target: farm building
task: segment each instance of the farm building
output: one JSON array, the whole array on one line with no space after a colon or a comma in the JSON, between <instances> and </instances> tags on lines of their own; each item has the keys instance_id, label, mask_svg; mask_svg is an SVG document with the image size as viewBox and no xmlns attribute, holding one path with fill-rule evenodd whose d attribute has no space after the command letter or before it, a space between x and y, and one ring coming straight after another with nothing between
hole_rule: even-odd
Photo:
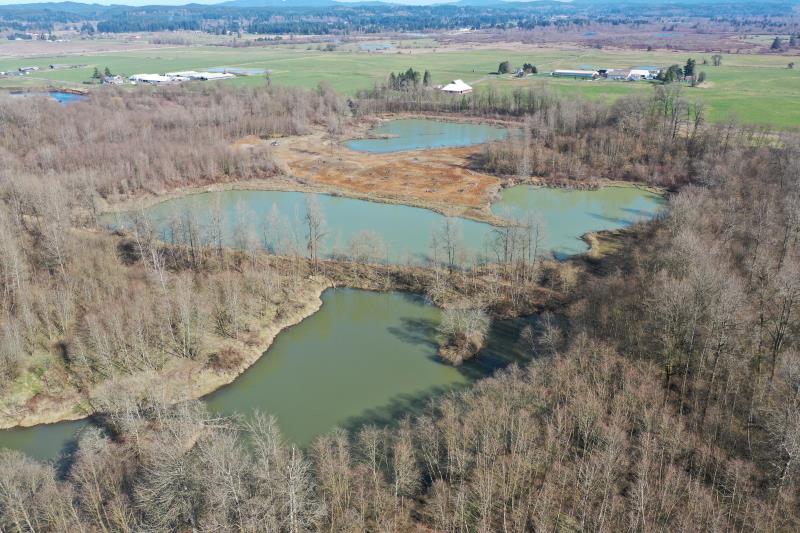
<instances>
[{"instance_id":1,"label":"farm building","mask_svg":"<svg viewBox=\"0 0 800 533\"><path fill-rule=\"evenodd\" d=\"M447 93L454 94L466 94L472 92L472 87L462 81L464 80L457 79L446 85L441 88L440 90Z\"/></svg>"},{"instance_id":2,"label":"farm building","mask_svg":"<svg viewBox=\"0 0 800 533\"><path fill-rule=\"evenodd\" d=\"M111 76L104 76L101 81L102 84L107 85L120 85L124 84L124 78L119 75L113 75Z\"/></svg>"},{"instance_id":3,"label":"farm building","mask_svg":"<svg viewBox=\"0 0 800 533\"><path fill-rule=\"evenodd\" d=\"M201 72L196 79L207 81L227 79L235 78L236 76L230 73Z\"/></svg>"},{"instance_id":4,"label":"farm building","mask_svg":"<svg viewBox=\"0 0 800 533\"><path fill-rule=\"evenodd\" d=\"M646 79L653 79L657 77L660 72L661 72L662 68L657 66L639 66L631 68L634 71L646 71L649 73L649 77Z\"/></svg>"},{"instance_id":5,"label":"farm building","mask_svg":"<svg viewBox=\"0 0 800 533\"><path fill-rule=\"evenodd\" d=\"M634 80L638 80L653 79L654 76L652 75L650 70L642 69L632 69L629 75L629 79Z\"/></svg>"},{"instance_id":6,"label":"farm building","mask_svg":"<svg viewBox=\"0 0 800 533\"><path fill-rule=\"evenodd\" d=\"M628 69L613 69L607 71L605 75L607 79L612 80L628 80L632 72Z\"/></svg>"},{"instance_id":7,"label":"farm building","mask_svg":"<svg viewBox=\"0 0 800 533\"><path fill-rule=\"evenodd\" d=\"M204 81L226 79L235 78L235 74L227 73L204 72L192 71L182 71L178 72L169 72L164 75L173 79L188 80L200 80Z\"/></svg>"},{"instance_id":8,"label":"farm building","mask_svg":"<svg viewBox=\"0 0 800 533\"><path fill-rule=\"evenodd\" d=\"M173 83L195 80L207 81L214 80L219 80L235 78L235 74L225 73L202 72L192 71L181 71L179 72L169 72L162 75L154 74L138 74L130 76L129 80L133 82L153 84Z\"/></svg>"},{"instance_id":9,"label":"farm building","mask_svg":"<svg viewBox=\"0 0 800 533\"><path fill-rule=\"evenodd\" d=\"M167 76L155 74L136 74L129 77L129 81L136 83L158 84L169 83L177 80L175 78Z\"/></svg>"},{"instance_id":10,"label":"farm building","mask_svg":"<svg viewBox=\"0 0 800 533\"><path fill-rule=\"evenodd\" d=\"M599 76L599 72L592 70L555 70L550 74L555 77L564 77L586 79L593 79Z\"/></svg>"}]
</instances>

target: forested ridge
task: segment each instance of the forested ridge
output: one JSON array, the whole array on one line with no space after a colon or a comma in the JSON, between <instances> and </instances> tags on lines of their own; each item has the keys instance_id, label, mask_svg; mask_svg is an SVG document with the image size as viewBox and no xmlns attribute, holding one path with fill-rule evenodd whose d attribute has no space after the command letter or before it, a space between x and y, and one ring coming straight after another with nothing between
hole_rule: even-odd
<instances>
[{"instance_id":1,"label":"forested ridge","mask_svg":"<svg viewBox=\"0 0 800 533\"><path fill-rule=\"evenodd\" d=\"M0 27L21 30L52 30L60 25L71 26L85 34L189 30L220 34L236 33L340 35L463 29L505 29L540 30L544 28L579 28L598 23L612 26L647 23L662 24L666 21L711 20L718 24L776 30L797 25L793 17L795 0L772 0L753 5L743 2L698 1L689 3L676 2L664 6L643 2L540 2L536 3L469 1L431 5L398 5L364 2L347 3L324 0L304 0L291 4L271 0L262 2L231 1L213 5L188 4L179 6L163 5L136 6L83 4L74 2L53 2L0 6Z\"/></svg>"},{"instance_id":2,"label":"forested ridge","mask_svg":"<svg viewBox=\"0 0 800 533\"><path fill-rule=\"evenodd\" d=\"M54 465L37 463L17 452L0 452L0 531L530 531L534 530L735 531L796 530L800 525L800 357L800 152L796 138L703 121L703 110L666 92L622 100L613 106L562 100L544 92L495 99L479 93L450 107L421 95L378 90L352 103L357 115L393 111L435 112L518 119L524 135L486 148L473 164L519 181L541 174L575 187L593 183L595 167L608 178L616 167L631 169L626 178L670 187L669 210L659 219L624 232L615 251L601 260L579 259L560 267L546 261L531 264L507 257L493 265L467 266L449 260L413 282L433 299L491 293L497 308L523 307L530 294L514 292L515 283L559 292L535 330L524 332L532 361L479 382L472 390L444 397L391 427L331 432L303 451L282 440L277 423L266 414L248 421L217 417L195 401L177 403L160 387L117 386L96 397L98 426L82 435L77 452ZM189 91L174 87L125 100L101 96L97 103L63 110L97 126L63 133L39 126L64 119L27 116L44 102L3 105L1 146L11 162L1 175L0 280L2 298L0 368L6 384L31 363L24 354L57 348L50 375L97 377L103 370L129 384L147 374L138 365L173 357L194 357L198 352L175 353L186 322L245 339L248 331L233 327L239 309L254 313L292 283L291 269L266 270L273 260L255 246L230 255L211 238L155 244L145 226L119 237L105 235L89 213L103 198L213 181L220 162L232 157L230 180L245 180L273 171L268 151L255 167L241 162L226 146L239 135L278 135L300 132L312 122L330 129L349 119L350 109L329 91L275 93L275 89ZM104 352L117 357L81 365L71 356L91 335L114 329L126 334ZM152 127L105 128L103 108L136 113L156 107L171 110ZM212 142L207 165L188 174L165 154L186 154L201 142ZM139 148L119 158L74 157L66 152L125 142ZM129 324L150 320L147 330L163 332L157 339L141 337L136 327L104 328L101 323L136 311ZM181 296L200 287L211 314L193 313ZM298 250L288 260L323 276L326 265ZM147 161L133 180L125 162ZM203 124L187 135L174 121ZM109 295L125 304L120 310L105 308Z\"/></svg>"}]
</instances>

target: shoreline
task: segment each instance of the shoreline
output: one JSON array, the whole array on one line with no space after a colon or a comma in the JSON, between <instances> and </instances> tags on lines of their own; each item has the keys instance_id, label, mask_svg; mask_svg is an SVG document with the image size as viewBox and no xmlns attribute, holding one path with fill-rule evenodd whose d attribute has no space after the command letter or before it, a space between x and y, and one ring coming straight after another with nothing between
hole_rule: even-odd
<instances>
[{"instance_id":1,"label":"shoreline","mask_svg":"<svg viewBox=\"0 0 800 533\"><path fill-rule=\"evenodd\" d=\"M500 175L491 175L497 182L487 189L482 202L471 204L460 203L458 197L448 197L438 200L428 200L399 192L361 191L339 184L320 182L293 173L285 159L275 155L275 161L280 170L277 174L260 178L182 186L158 192L152 191L138 193L131 197L108 200L100 197L99 216L145 209L167 201L202 193L233 191L269 191L313 193L395 205L403 205L430 210L445 216L453 216L490 224L500 227L505 226L508 222L492 213L491 206L503 190L519 185L525 185L572 190L593 190L608 187L635 187L664 197L667 191L661 188L637 182L600 178L568 184L561 179L533 176L520 180L514 176ZM387 121L402 119L420 119L511 127L521 124L518 120L466 117L432 113L386 113L378 116L357 118L357 123L349 125L343 138L332 143L320 137L323 148L326 143L350 154L348 159L356 161L364 157L364 153L352 150L345 145L350 141L368 138L367 131ZM404 160L415 161L421 154L442 153L467 148L478 148L488 143L482 143L469 147L446 147L398 152ZM278 138L288 145L299 140L311 141L321 132L313 131L307 134ZM269 141L259 139L263 144Z\"/></svg>"},{"instance_id":2,"label":"shoreline","mask_svg":"<svg viewBox=\"0 0 800 533\"><path fill-rule=\"evenodd\" d=\"M200 399L232 383L258 361L268 350L281 332L300 323L320 310L323 304L322 295L326 290L335 286L331 279L313 277L305 281L310 283L300 293L299 307L278 321L270 324L262 324L262 342L255 346L242 350L245 357L235 369L223 372L218 372L206 367L192 369L180 364L158 374L160 378L167 380L171 384L180 384L181 394L173 400L176 402ZM87 401L88 397L81 397L79 402L62 409L46 409L17 418L7 417L0 417L0 431L27 428L37 426L84 420L95 414L94 410L88 409L84 412L76 412L80 403ZM178 373L178 379L169 380L170 376ZM54 399L54 402L63 404L64 399Z\"/></svg>"},{"instance_id":3,"label":"shoreline","mask_svg":"<svg viewBox=\"0 0 800 533\"><path fill-rule=\"evenodd\" d=\"M297 177L282 173L276 176L253 180L210 183L205 185L180 187L161 193L143 193L117 201L100 200L98 216L110 216L133 212L172 200L198 194L229 191L271 191L312 193L426 209L447 216L455 216L498 226L505 226L509 222L491 213L491 206L502 190L517 186L523 186L577 190L594 190L611 187L636 188L664 197L668 191L656 187L634 182L604 179L575 183L587 187L567 187L565 183L534 176L520 181L510 177L498 177L498 184L489 193L489 201L479 208L462 205L448 205L405 197L388 197L384 195L347 190L343 191L331 185L310 184ZM298 290L298 307L277 322L260 324L258 330L261 340L256 347L244 345L241 341L236 341L237 347L244 355L241 363L231 370L219 371L182 362L177 362L159 372L158 376L179 390L176 401L201 398L231 383L254 364L270 347L279 333L285 329L298 324L318 311L322 305L322 292L336 285L330 278L312 277L305 281L312 283ZM29 427L85 419L95 413L90 404L91 394L70 391L61 398L42 397L38 402L41 408L22 416L0 415L0 430ZM603 234L612 235L620 230L590 231L578 237L589 246L586 251L570 256L567 260L584 258L599 259L603 254ZM368 128L379 122L398 117L416 117L431 118L431 115L392 114L359 126ZM463 122L485 122L465 116ZM410 157L420 151L410 151Z\"/></svg>"}]
</instances>

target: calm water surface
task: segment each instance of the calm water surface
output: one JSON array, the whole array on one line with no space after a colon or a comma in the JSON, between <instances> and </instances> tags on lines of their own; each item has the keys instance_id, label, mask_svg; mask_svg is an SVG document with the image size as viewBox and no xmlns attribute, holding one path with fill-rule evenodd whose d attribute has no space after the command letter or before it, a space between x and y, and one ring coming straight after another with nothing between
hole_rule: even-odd
<instances>
[{"instance_id":1,"label":"calm water surface","mask_svg":"<svg viewBox=\"0 0 800 533\"><path fill-rule=\"evenodd\" d=\"M81 430L89 424L85 419L79 421L61 422L53 424L39 425L27 428L19 428L0 430L0 449L5 448L18 450L38 460L54 460L61 454L71 451L77 443L77 439Z\"/></svg>"},{"instance_id":2,"label":"calm water surface","mask_svg":"<svg viewBox=\"0 0 800 533\"><path fill-rule=\"evenodd\" d=\"M424 149L465 146L483 143L507 138L509 133L507 128L493 126L484 124L449 122L424 119L399 119L385 122L377 128L373 128L370 133L377 136L385 135L390 137L384 138L378 138L358 139L349 141L345 144L352 150L376 153L384 153Z\"/></svg>"},{"instance_id":3,"label":"calm water surface","mask_svg":"<svg viewBox=\"0 0 800 533\"><path fill-rule=\"evenodd\" d=\"M192 195L160 203L143 211L167 242L180 242L182 227L195 226L202 240L211 241L213 219L221 220L224 244L237 247L248 246L263 247L282 254L305 253L306 234L304 217L309 197L313 195L326 222L326 233L321 246L323 255L351 255L365 239L373 244L370 249L377 250L375 259L397 263L426 261L432 257L434 234L440 234L446 222L452 226L466 258L491 258L490 245L493 235L493 226L467 219L450 219L431 210L395 204L385 204L348 198L295 192L267 191L225 191ZM575 191L542 187L519 186L504 190L491 210L501 218L531 217L540 229L541 249L550 251L559 259L586 251L588 246L580 237L587 232L617 229L654 217L664 202L660 196L635 187L611 187L588 191ZM104 222L114 227L130 225L129 215L106 216Z\"/></svg>"},{"instance_id":4,"label":"calm water surface","mask_svg":"<svg viewBox=\"0 0 800 533\"><path fill-rule=\"evenodd\" d=\"M430 397L461 387L525 356L519 333L528 320L494 322L486 350L476 361L454 368L436 360L435 329L441 312L417 297L398 293L375 293L349 289L327 290L321 311L280 334L262 358L233 383L206 398L210 410L226 414L240 413L246 416L257 410L276 415L286 438L302 445L335 426L354 427L364 423L388 423L422 407ZM326 232L322 248L325 255L348 254L368 243L376 258L397 262L430 259L432 236L446 223L452 224L466 254L486 257L494 227L467 219L450 219L427 209L308 193L268 191L227 191L193 195L160 203L142 212L166 241L179 240L182 229L191 226L203 242L212 244L214 221L219 220L225 245L266 247L278 253L305 252L305 215L309 202L324 215ZM543 248L562 258L588 249L580 237L587 232L616 229L654 217L663 203L662 197L638 188L612 187L591 191L574 191L521 185L503 191L491 211L503 218L533 218L541 229ZM374 133L398 135L388 139L367 139L349 142L352 149L381 152L473 144L506 137L508 131L490 126L419 120L401 120L386 123ZM16 448L40 459L51 459L74 445L76 435L88 422L69 422L0 432L0 447ZM106 216L103 222L113 227L131 224L130 215ZM83 97L63 92L63 104Z\"/></svg>"},{"instance_id":5,"label":"calm water surface","mask_svg":"<svg viewBox=\"0 0 800 533\"><path fill-rule=\"evenodd\" d=\"M500 200L492 205L492 212L501 218L512 219L530 215L540 222L544 232L543 246L557 257L562 258L587 251L589 245L579 237L590 232L619 229L654 218L665 202L661 196L636 187L609 187L584 191L528 186L518 186L502 190Z\"/></svg>"},{"instance_id":6,"label":"calm water surface","mask_svg":"<svg viewBox=\"0 0 800 533\"><path fill-rule=\"evenodd\" d=\"M69 93L71 92L55 91L51 91L47 92L28 92L12 93L13 96L18 97L47 97L52 99L63 105L68 104L88 99L88 95Z\"/></svg>"},{"instance_id":7,"label":"calm water surface","mask_svg":"<svg viewBox=\"0 0 800 533\"><path fill-rule=\"evenodd\" d=\"M461 387L511 362L524 359L526 354L519 332L525 320L498 322L493 325L485 352L478 361L457 368L443 364L436 357L435 329L440 320L440 311L417 296L400 293L379 293L350 289L330 289L323 294L323 306L319 311L299 324L280 333L273 344L255 364L231 384L205 398L210 410L224 414L252 415L255 410L275 415L286 438L302 446L309 444L314 437L337 426L351 428L367 423L386 424L422 409L430 398ZM52 459L74 446L76 433L88 422L67 422L22 429L0 431L0 447L14 448L40 459Z\"/></svg>"}]
</instances>

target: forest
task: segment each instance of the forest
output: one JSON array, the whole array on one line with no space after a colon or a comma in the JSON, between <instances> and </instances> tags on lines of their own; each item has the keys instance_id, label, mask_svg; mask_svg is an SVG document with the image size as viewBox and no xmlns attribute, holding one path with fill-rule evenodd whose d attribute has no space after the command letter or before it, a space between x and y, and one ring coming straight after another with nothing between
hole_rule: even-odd
<instances>
[{"instance_id":1,"label":"forest","mask_svg":"<svg viewBox=\"0 0 800 533\"><path fill-rule=\"evenodd\" d=\"M721 3L712 0L682 4L659 5L646 2L596 2L592 1L519 3L471 1L433 5L393 5L389 3L342 3L331 0L307 0L288 5L281 2L252 2L235 0L214 5L189 4L181 6L152 5L148 6L103 5L62 2L0 6L0 29L4 26L33 30L52 30L56 24L72 25L76 28L84 26L84 31L110 33L154 31L199 30L214 33L240 32L278 34L311 34L315 35L468 29L516 28L530 30L546 27L582 26L597 22L614 25L637 25L645 22L662 23L665 18L678 21L682 18L713 19L718 22L774 28L782 26L792 17L796 4L795 0L776 0L755 5L742 2Z\"/></svg>"},{"instance_id":2,"label":"forest","mask_svg":"<svg viewBox=\"0 0 800 533\"><path fill-rule=\"evenodd\" d=\"M89 393L97 425L82 434L76 451L55 464L38 462L18 452L0 451L0 531L534 531L538 530L733 531L796 530L800 525L800 147L796 136L704 121L703 108L667 87L609 104L556 97L544 89L500 95L488 91L446 100L422 89L378 87L348 102L323 86L316 90L184 86L97 94L87 103L65 108L44 100L0 100L0 200L0 379L4 385L41 359L47 383ZM278 173L267 147L243 153L230 143L248 134L269 139L318 127L337 132L344 124L388 112L514 120L524 133L511 141L489 144L471 164L512 181L539 176L566 187L596 186L597 177L625 179L669 190L669 209L659 218L621 233L615 249L603 259L577 258L569 262L529 261L524 226L508 232L496 249L510 251L484 264L460 264L455 241L444 240L442 263L419 269L383 266L367 253L329 262L314 256L314 220L307 220L307 242L280 258L254 244L233 252L219 246L213 230L202 238L186 222L174 242L159 242L143 220L132 230L109 233L98 224L97 214L108 202L214 182L258 180ZM489 316L542 312L537 328L524 331L531 361L509 368L467 390L435 399L427 408L388 427L364 427L352 433L337 429L303 450L283 439L276 421L266 413L251 420L212 415L197 401L180 401L153 377L176 360L193 360L212 369L236 364L236 354L215 350L217 338L234 339L245 347L257 324L283 314L297 284L311 274L351 284L355 278L423 293L441 305L479 296Z\"/></svg>"}]
</instances>

